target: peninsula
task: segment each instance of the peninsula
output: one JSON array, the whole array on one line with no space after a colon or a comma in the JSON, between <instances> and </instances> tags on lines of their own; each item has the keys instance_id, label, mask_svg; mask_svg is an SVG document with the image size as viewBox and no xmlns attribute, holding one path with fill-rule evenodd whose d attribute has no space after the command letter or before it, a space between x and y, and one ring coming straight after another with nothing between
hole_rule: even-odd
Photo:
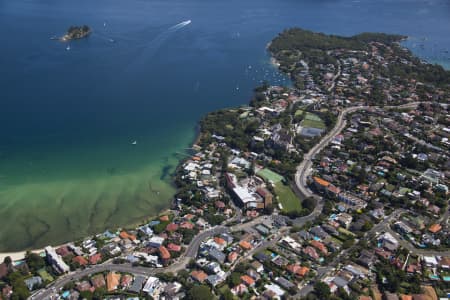
<instances>
[{"instance_id":1,"label":"peninsula","mask_svg":"<svg viewBox=\"0 0 450 300\"><path fill-rule=\"evenodd\" d=\"M62 41L68 41L76 39L81 39L86 37L92 32L91 28L86 25L82 25L84 26L71 26L68 30L66 34L59 39Z\"/></svg>"},{"instance_id":2,"label":"peninsula","mask_svg":"<svg viewBox=\"0 0 450 300\"><path fill-rule=\"evenodd\" d=\"M14 263L7 257L0 266L0 279L4 281L3 292L15 299L48 299L102 299L114 297L135 297L157 299L407 299L437 299L450 293L450 229L449 225L450 73L441 67L421 61L399 43L404 36L366 33L351 37L339 37L295 28L285 31L272 41L268 48L282 71L292 76L293 86L274 86L266 83L256 88L249 105L209 113L202 119L199 137L193 147L195 152L180 164L174 177L178 190L170 210L135 227L115 229L55 248L49 246L39 253L27 253L25 259Z\"/></svg>"}]
</instances>

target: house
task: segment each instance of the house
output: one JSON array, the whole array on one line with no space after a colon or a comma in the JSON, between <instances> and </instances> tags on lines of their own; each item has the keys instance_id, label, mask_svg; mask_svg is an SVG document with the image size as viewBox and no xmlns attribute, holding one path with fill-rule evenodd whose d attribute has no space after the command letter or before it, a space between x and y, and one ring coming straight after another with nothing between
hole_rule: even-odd
<instances>
[{"instance_id":1,"label":"house","mask_svg":"<svg viewBox=\"0 0 450 300\"><path fill-rule=\"evenodd\" d=\"M86 291L90 291L92 287L90 283L87 281L83 281L79 282L76 286L76 289L80 292Z\"/></svg>"},{"instance_id":2,"label":"house","mask_svg":"<svg viewBox=\"0 0 450 300\"><path fill-rule=\"evenodd\" d=\"M304 277L309 271L309 268L307 267L303 267L299 265L295 264L296 265L288 265L286 268L289 272L298 276Z\"/></svg>"},{"instance_id":3,"label":"house","mask_svg":"<svg viewBox=\"0 0 450 300\"><path fill-rule=\"evenodd\" d=\"M256 261L255 261L251 263L251 267L255 270L256 270L256 272L260 273L264 272L264 268L262 264L260 262Z\"/></svg>"},{"instance_id":4,"label":"house","mask_svg":"<svg viewBox=\"0 0 450 300\"><path fill-rule=\"evenodd\" d=\"M85 257L81 256L77 256L73 258L72 261L80 266L84 266L88 264L88 262Z\"/></svg>"},{"instance_id":5,"label":"house","mask_svg":"<svg viewBox=\"0 0 450 300\"><path fill-rule=\"evenodd\" d=\"M328 250L324 244L318 241L314 240L313 240L310 242L311 246L312 246L320 251L325 255L328 255Z\"/></svg>"},{"instance_id":6,"label":"house","mask_svg":"<svg viewBox=\"0 0 450 300\"><path fill-rule=\"evenodd\" d=\"M227 244L231 244L233 242L233 238L230 234L224 233L223 232L220 236L221 238L225 240Z\"/></svg>"},{"instance_id":7,"label":"house","mask_svg":"<svg viewBox=\"0 0 450 300\"><path fill-rule=\"evenodd\" d=\"M223 249L227 244L227 243L223 238L219 237L214 237L214 243L219 247L216 247L220 249L224 250Z\"/></svg>"},{"instance_id":8,"label":"house","mask_svg":"<svg viewBox=\"0 0 450 300\"><path fill-rule=\"evenodd\" d=\"M301 251L310 257L315 260L318 260L320 256L319 256L317 252L313 247L309 246L306 247Z\"/></svg>"},{"instance_id":9,"label":"house","mask_svg":"<svg viewBox=\"0 0 450 300\"><path fill-rule=\"evenodd\" d=\"M205 266L206 271L208 271L210 273L214 273L216 274L222 271L219 263L215 262L211 262Z\"/></svg>"},{"instance_id":10,"label":"house","mask_svg":"<svg viewBox=\"0 0 450 300\"><path fill-rule=\"evenodd\" d=\"M321 226L316 226L310 229L311 234L312 234L317 237L323 240L327 239L329 236L329 234L325 232Z\"/></svg>"},{"instance_id":11,"label":"house","mask_svg":"<svg viewBox=\"0 0 450 300\"><path fill-rule=\"evenodd\" d=\"M171 282L173 283L168 283L164 288L164 294L167 298L166 299L176 300L180 300L184 298L184 296L179 294L181 290L182 286L179 282Z\"/></svg>"},{"instance_id":12,"label":"house","mask_svg":"<svg viewBox=\"0 0 450 300\"><path fill-rule=\"evenodd\" d=\"M235 262L239 255L237 252L233 251L234 252L229 253L227 257L228 262L232 263Z\"/></svg>"},{"instance_id":13,"label":"house","mask_svg":"<svg viewBox=\"0 0 450 300\"><path fill-rule=\"evenodd\" d=\"M128 274L124 274L121 278L120 285L125 288L131 287L130 286L133 280L133 277L132 276Z\"/></svg>"},{"instance_id":14,"label":"house","mask_svg":"<svg viewBox=\"0 0 450 300\"><path fill-rule=\"evenodd\" d=\"M25 284L30 291L31 291L35 288L40 287L43 283L43 281L41 277L39 276L34 276L24 280Z\"/></svg>"},{"instance_id":15,"label":"house","mask_svg":"<svg viewBox=\"0 0 450 300\"><path fill-rule=\"evenodd\" d=\"M146 279L145 277L139 275L137 276L136 276L134 280L132 286L127 290L134 293L140 293L141 290Z\"/></svg>"},{"instance_id":16,"label":"house","mask_svg":"<svg viewBox=\"0 0 450 300\"><path fill-rule=\"evenodd\" d=\"M178 245L172 243L170 243L167 245L167 249L170 251L175 252L179 252L181 251L181 247L182 246Z\"/></svg>"},{"instance_id":17,"label":"house","mask_svg":"<svg viewBox=\"0 0 450 300\"><path fill-rule=\"evenodd\" d=\"M399 233L404 234L409 234L413 232L413 230L412 228L401 221L397 221L399 222L394 223L394 227Z\"/></svg>"},{"instance_id":18,"label":"house","mask_svg":"<svg viewBox=\"0 0 450 300\"><path fill-rule=\"evenodd\" d=\"M163 263L163 264L167 264L169 261L171 257L171 255L167 248L165 246L161 246L157 249L159 250L160 257Z\"/></svg>"},{"instance_id":19,"label":"house","mask_svg":"<svg viewBox=\"0 0 450 300\"><path fill-rule=\"evenodd\" d=\"M252 249L253 248L251 244L247 241L243 240L239 242L239 245L242 249L247 251Z\"/></svg>"},{"instance_id":20,"label":"house","mask_svg":"<svg viewBox=\"0 0 450 300\"><path fill-rule=\"evenodd\" d=\"M347 229L348 229L353 219L352 215L351 215L347 213L341 213L337 215L335 220L342 226Z\"/></svg>"},{"instance_id":21,"label":"house","mask_svg":"<svg viewBox=\"0 0 450 300\"><path fill-rule=\"evenodd\" d=\"M148 246L154 248L158 248L163 244L165 239L162 237L157 236L153 236L149 241Z\"/></svg>"},{"instance_id":22,"label":"house","mask_svg":"<svg viewBox=\"0 0 450 300\"><path fill-rule=\"evenodd\" d=\"M136 236L125 231L121 231L119 235L120 238L123 239L128 239L132 241L136 240Z\"/></svg>"},{"instance_id":23,"label":"house","mask_svg":"<svg viewBox=\"0 0 450 300\"><path fill-rule=\"evenodd\" d=\"M121 253L121 250L116 243L108 243L110 244L106 244L102 249L103 252L110 255L111 256L115 256Z\"/></svg>"},{"instance_id":24,"label":"house","mask_svg":"<svg viewBox=\"0 0 450 300\"><path fill-rule=\"evenodd\" d=\"M438 261L437 263L436 257L432 256L423 256L423 261L427 267L432 267L434 268L438 266Z\"/></svg>"},{"instance_id":25,"label":"house","mask_svg":"<svg viewBox=\"0 0 450 300\"><path fill-rule=\"evenodd\" d=\"M55 251L56 253L62 257L65 257L71 254L71 252L68 248L67 246L62 246L58 248Z\"/></svg>"},{"instance_id":26,"label":"house","mask_svg":"<svg viewBox=\"0 0 450 300\"><path fill-rule=\"evenodd\" d=\"M173 232L179 229L177 228L179 227L178 224L173 223L169 223L166 227L166 231L169 232Z\"/></svg>"},{"instance_id":27,"label":"house","mask_svg":"<svg viewBox=\"0 0 450 300\"><path fill-rule=\"evenodd\" d=\"M295 286L294 284L285 278L283 277L277 277L276 279L275 277L275 282L278 284L282 287L288 290L294 288Z\"/></svg>"},{"instance_id":28,"label":"house","mask_svg":"<svg viewBox=\"0 0 450 300\"><path fill-rule=\"evenodd\" d=\"M89 257L89 263L92 265L98 264L102 259L102 257L100 253L96 253L98 254L95 254Z\"/></svg>"},{"instance_id":29,"label":"house","mask_svg":"<svg viewBox=\"0 0 450 300\"><path fill-rule=\"evenodd\" d=\"M428 230L432 233L436 233L440 231L442 228L443 227L439 224L435 223L436 224L432 224L429 228Z\"/></svg>"},{"instance_id":30,"label":"house","mask_svg":"<svg viewBox=\"0 0 450 300\"><path fill-rule=\"evenodd\" d=\"M142 290L142 291L146 293L153 298L159 299L159 296L162 290L162 286L159 279L156 277L152 277L152 276L148 278Z\"/></svg>"},{"instance_id":31,"label":"house","mask_svg":"<svg viewBox=\"0 0 450 300\"><path fill-rule=\"evenodd\" d=\"M106 286L106 283L103 274L99 274L92 276L91 281L91 282L95 290L96 289L101 288Z\"/></svg>"},{"instance_id":32,"label":"house","mask_svg":"<svg viewBox=\"0 0 450 300\"><path fill-rule=\"evenodd\" d=\"M192 230L195 226L195 225L190 222L186 221L185 221L180 224L180 228Z\"/></svg>"},{"instance_id":33,"label":"house","mask_svg":"<svg viewBox=\"0 0 450 300\"><path fill-rule=\"evenodd\" d=\"M257 281L261 278L260 274L256 271L253 269L251 268L247 270L246 274L253 278L256 282Z\"/></svg>"},{"instance_id":34,"label":"house","mask_svg":"<svg viewBox=\"0 0 450 300\"><path fill-rule=\"evenodd\" d=\"M216 274L212 275L209 275L206 280L210 285L214 287L219 284L223 282L226 278L225 274L223 271L224 276L221 276Z\"/></svg>"},{"instance_id":35,"label":"house","mask_svg":"<svg viewBox=\"0 0 450 300\"><path fill-rule=\"evenodd\" d=\"M255 228L259 233L265 236L269 235L270 234L270 230L265 226L261 224L258 224Z\"/></svg>"},{"instance_id":36,"label":"house","mask_svg":"<svg viewBox=\"0 0 450 300\"><path fill-rule=\"evenodd\" d=\"M266 289L266 291L264 293L270 292L271 298L269 299L281 299L281 298L285 293L285 292L279 285L275 284L271 283L273 284L267 284L264 286Z\"/></svg>"},{"instance_id":37,"label":"house","mask_svg":"<svg viewBox=\"0 0 450 300\"><path fill-rule=\"evenodd\" d=\"M218 262L222 264L226 261L225 260L226 257L224 253L212 247L213 248L210 248L208 255L209 258Z\"/></svg>"},{"instance_id":38,"label":"house","mask_svg":"<svg viewBox=\"0 0 450 300\"><path fill-rule=\"evenodd\" d=\"M242 284L243 282L246 286L250 287L253 287L255 284L255 280L251 277L247 275L243 275L240 277Z\"/></svg>"},{"instance_id":39,"label":"house","mask_svg":"<svg viewBox=\"0 0 450 300\"><path fill-rule=\"evenodd\" d=\"M208 276L204 271L199 270L195 270L191 272L191 277L196 281L200 283L202 283L206 280Z\"/></svg>"},{"instance_id":40,"label":"house","mask_svg":"<svg viewBox=\"0 0 450 300\"><path fill-rule=\"evenodd\" d=\"M110 272L106 275L107 291L110 292L116 290L119 285L121 276L120 274L114 272Z\"/></svg>"},{"instance_id":41,"label":"house","mask_svg":"<svg viewBox=\"0 0 450 300\"><path fill-rule=\"evenodd\" d=\"M232 288L231 291L234 295L241 295L248 292L248 289L246 285L241 283L241 284L238 285Z\"/></svg>"},{"instance_id":42,"label":"house","mask_svg":"<svg viewBox=\"0 0 450 300\"><path fill-rule=\"evenodd\" d=\"M166 222L170 221L169 216L165 215L162 216L158 219L162 222Z\"/></svg>"}]
</instances>

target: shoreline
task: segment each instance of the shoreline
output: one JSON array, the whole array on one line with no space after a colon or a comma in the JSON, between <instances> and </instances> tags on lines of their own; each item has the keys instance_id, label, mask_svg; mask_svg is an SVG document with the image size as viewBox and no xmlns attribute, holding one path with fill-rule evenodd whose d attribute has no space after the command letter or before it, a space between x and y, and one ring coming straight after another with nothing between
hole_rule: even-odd
<instances>
[{"instance_id":1,"label":"shoreline","mask_svg":"<svg viewBox=\"0 0 450 300\"><path fill-rule=\"evenodd\" d=\"M12 261L19 261L24 259L27 252L38 253L44 252L44 247L40 248L34 249L27 249L15 251L0 252L0 263L7 257L11 257ZM170 207L173 201L173 195L171 199L167 199L167 207L155 213L156 214L149 215L139 220L132 222L121 227L116 227L121 229L132 227L136 227L144 223L148 222L149 219L152 219L170 212ZM190 143L191 149L197 148L202 136L200 128L200 120L195 127L194 132L195 130L194 140ZM68 241L57 245L53 245L49 244L49 246L56 248L75 242L73 241ZM170 174L171 178L169 184L176 190L178 189L172 176L174 174ZM178 162L174 170L176 170L182 163L186 159L182 158ZM97 235L101 233L95 233L91 235L93 236Z\"/></svg>"}]
</instances>

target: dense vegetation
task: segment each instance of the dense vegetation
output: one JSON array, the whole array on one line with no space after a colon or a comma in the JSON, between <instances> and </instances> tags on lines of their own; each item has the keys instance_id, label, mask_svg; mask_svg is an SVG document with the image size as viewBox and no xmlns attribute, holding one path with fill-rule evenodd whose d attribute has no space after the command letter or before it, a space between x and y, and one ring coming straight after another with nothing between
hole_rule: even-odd
<instances>
[{"instance_id":1,"label":"dense vegetation","mask_svg":"<svg viewBox=\"0 0 450 300\"><path fill-rule=\"evenodd\" d=\"M332 35L328 35L323 33L318 33L298 28L294 28L283 31L272 42L268 49L273 53L276 53L283 50L289 50L310 51L314 49L324 51L338 49L342 48L356 50L367 50L367 43L373 41L389 44L400 41L405 36L396 35L392 35L381 33L363 33L350 37L345 37Z\"/></svg>"},{"instance_id":2,"label":"dense vegetation","mask_svg":"<svg viewBox=\"0 0 450 300\"><path fill-rule=\"evenodd\" d=\"M84 26L72 26L68 29L67 34L68 39L79 39L84 37L91 33L91 29L86 25L82 25Z\"/></svg>"}]
</instances>

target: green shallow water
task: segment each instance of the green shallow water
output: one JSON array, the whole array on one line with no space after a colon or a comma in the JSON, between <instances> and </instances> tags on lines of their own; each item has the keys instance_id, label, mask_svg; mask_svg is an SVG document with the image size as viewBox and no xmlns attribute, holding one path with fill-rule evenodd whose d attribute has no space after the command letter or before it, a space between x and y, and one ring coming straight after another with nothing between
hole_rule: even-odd
<instances>
[{"instance_id":1,"label":"green shallow water","mask_svg":"<svg viewBox=\"0 0 450 300\"><path fill-rule=\"evenodd\" d=\"M69 149L62 146L57 150L64 150L40 152L38 148L30 154L29 150L6 157L0 163L0 168L5 175L0 175L0 251L12 251L58 244L101 232L107 228L114 228L139 222L155 214L168 207L175 190L171 183L171 175L183 154L179 150L182 145L188 146L194 136L193 130L186 126L184 132L173 133L168 139L158 138L158 145L153 145L150 139L146 142L139 140L136 146L128 142L117 145L84 145Z\"/></svg>"}]
</instances>

